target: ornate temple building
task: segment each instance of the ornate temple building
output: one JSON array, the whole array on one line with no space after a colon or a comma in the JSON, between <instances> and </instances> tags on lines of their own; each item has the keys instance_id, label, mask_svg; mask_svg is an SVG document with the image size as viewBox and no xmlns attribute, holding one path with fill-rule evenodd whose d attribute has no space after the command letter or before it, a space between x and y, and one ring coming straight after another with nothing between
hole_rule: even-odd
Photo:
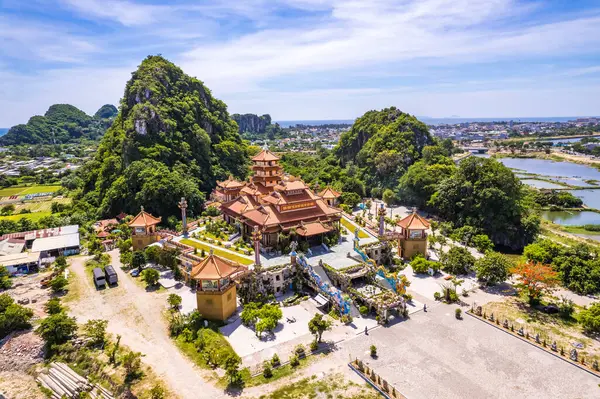
<instances>
[{"instance_id":1,"label":"ornate temple building","mask_svg":"<svg viewBox=\"0 0 600 399\"><path fill-rule=\"evenodd\" d=\"M191 278L197 282L196 288L197 310L205 317L212 320L219 320L223 321L230 317L235 311L237 307L236 301L237 279L241 278L247 272L247 268L239 264L214 255L211 250L210 254L201 261L194 265L191 270Z\"/></svg>"},{"instance_id":2,"label":"ornate temple building","mask_svg":"<svg viewBox=\"0 0 600 399\"><path fill-rule=\"evenodd\" d=\"M253 175L248 182L240 182L231 178L217 183L217 187L212 195L213 200L220 203L220 208L226 221L239 226L243 235L250 235L256 225L262 233L261 244L267 248L276 246L280 233L288 234L293 228L298 236L308 239L313 239L333 231L338 231L342 211L334 206L339 194L331 189L322 192L327 194L327 199L316 194L299 178L285 174L279 163L280 158L268 150L264 148L260 153L252 158Z\"/></svg>"},{"instance_id":3,"label":"ornate temple building","mask_svg":"<svg viewBox=\"0 0 600 399\"><path fill-rule=\"evenodd\" d=\"M140 212L129 223L129 225L132 229L132 243L134 251L143 249L147 246L159 240L159 236L156 228L161 221L161 217L155 217L144 211L143 206Z\"/></svg>"},{"instance_id":4,"label":"ornate temple building","mask_svg":"<svg viewBox=\"0 0 600 399\"><path fill-rule=\"evenodd\" d=\"M427 257L427 234L426 232L430 225L429 221L417 214L415 210L414 212L396 223L401 227L401 237L399 243L400 243L401 255L404 259L410 259L417 254L421 254Z\"/></svg>"}]
</instances>

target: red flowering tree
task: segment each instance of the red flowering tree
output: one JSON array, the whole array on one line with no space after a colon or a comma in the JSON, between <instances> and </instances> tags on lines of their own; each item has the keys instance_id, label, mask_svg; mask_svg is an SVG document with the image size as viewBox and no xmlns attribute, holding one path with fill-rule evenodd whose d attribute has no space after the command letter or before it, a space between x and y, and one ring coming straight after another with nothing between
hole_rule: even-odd
<instances>
[{"instance_id":1,"label":"red flowering tree","mask_svg":"<svg viewBox=\"0 0 600 399\"><path fill-rule=\"evenodd\" d=\"M532 262L528 263L520 263L510 271L516 276L519 283L517 287L522 292L526 294L530 303L538 302L545 293L550 293L554 287L558 284L559 280L558 273L553 270L550 266L537 262Z\"/></svg>"}]
</instances>

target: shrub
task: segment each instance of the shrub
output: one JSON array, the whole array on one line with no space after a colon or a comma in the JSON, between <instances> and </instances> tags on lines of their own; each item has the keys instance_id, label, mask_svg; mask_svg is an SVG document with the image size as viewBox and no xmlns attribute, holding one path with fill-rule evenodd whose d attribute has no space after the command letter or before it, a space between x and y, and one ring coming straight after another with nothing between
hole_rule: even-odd
<instances>
[{"instance_id":1,"label":"shrub","mask_svg":"<svg viewBox=\"0 0 600 399\"><path fill-rule=\"evenodd\" d=\"M359 311L361 315L366 316L368 313L369 312L368 307L363 305L359 307Z\"/></svg>"},{"instance_id":2,"label":"shrub","mask_svg":"<svg viewBox=\"0 0 600 399\"><path fill-rule=\"evenodd\" d=\"M290 364L292 367L296 367L300 364L298 356L294 355L293 354L290 358Z\"/></svg>"},{"instance_id":3,"label":"shrub","mask_svg":"<svg viewBox=\"0 0 600 399\"><path fill-rule=\"evenodd\" d=\"M589 308L584 310L579 313L579 319L585 331L589 333L596 333L600 332L600 302L594 302Z\"/></svg>"},{"instance_id":4,"label":"shrub","mask_svg":"<svg viewBox=\"0 0 600 399\"><path fill-rule=\"evenodd\" d=\"M430 266L430 262L423 257L420 253L418 257L417 255L410 263L414 273L421 274L427 273Z\"/></svg>"},{"instance_id":5,"label":"shrub","mask_svg":"<svg viewBox=\"0 0 600 399\"><path fill-rule=\"evenodd\" d=\"M51 298L44 306L46 313L50 315L59 313L63 311L64 309L60 303L60 299L55 297L56 298Z\"/></svg>"},{"instance_id":6,"label":"shrub","mask_svg":"<svg viewBox=\"0 0 600 399\"><path fill-rule=\"evenodd\" d=\"M63 291L68 284L68 280L62 275L64 274L59 274L50 281L50 286L53 292L55 293L59 293Z\"/></svg>"},{"instance_id":7,"label":"shrub","mask_svg":"<svg viewBox=\"0 0 600 399\"><path fill-rule=\"evenodd\" d=\"M301 344L300 344L295 347L294 352L298 357L303 358L305 355L305 349L303 345Z\"/></svg>"},{"instance_id":8,"label":"shrub","mask_svg":"<svg viewBox=\"0 0 600 399\"><path fill-rule=\"evenodd\" d=\"M462 247L457 246L452 248L447 252L442 254L441 258L441 262L445 271L454 275L467 274L473 267L475 263L475 259L468 250Z\"/></svg>"},{"instance_id":9,"label":"shrub","mask_svg":"<svg viewBox=\"0 0 600 399\"><path fill-rule=\"evenodd\" d=\"M2 294L0 297L0 339L7 335L13 331L22 330L31 327L30 321L33 316L33 311L13 302L15 301L7 294Z\"/></svg>"},{"instance_id":10,"label":"shrub","mask_svg":"<svg viewBox=\"0 0 600 399\"><path fill-rule=\"evenodd\" d=\"M377 355L377 347L375 345L371 345L370 348L370 356L372 357L376 357Z\"/></svg>"},{"instance_id":11,"label":"shrub","mask_svg":"<svg viewBox=\"0 0 600 399\"><path fill-rule=\"evenodd\" d=\"M412 294L406 293L402 295L404 299L408 302L411 302L413 298Z\"/></svg>"},{"instance_id":12,"label":"shrub","mask_svg":"<svg viewBox=\"0 0 600 399\"><path fill-rule=\"evenodd\" d=\"M566 318L570 318L572 315L575 309L574 302L571 300L563 296L558 306L559 306L559 313L562 317Z\"/></svg>"},{"instance_id":13,"label":"shrub","mask_svg":"<svg viewBox=\"0 0 600 399\"><path fill-rule=\"evenodd\" d=\"M279 366L280 365L280 361L279 357L277 353L275 353L272 358L271 361L272 366L275 367Z\"/></svg>"},{"instance_id":14,"label":"shrub","mask_svg":"<svg viewBox=\"0 0 600 399\"><path fill-rule=\"evenodd\" d=\"M440 292L435 292L434 294L434 298L437 302L438 301L440 300L442 295L441 294Z\"/></svg>"},{"instance_id":15,"label":"shrub","mask_svg":"<svg viewBox=\"0 0 600 399\"><path fill-rule=\"evenodd\" d=\"M271 366L269 362L265 361L264 363L263 370L263 376L266 378L271 378L272 376L273 375Z\"/></svg>"},{"instance_id":16,"label":"shrub","mask_svg":"<svg viewBox=\"0 0 600 399\"><path fill-rule=\"evenodd\" d=\"M318 344L317 340L313 340L312 342L311 340L310 346L310 350L314 352L314 351L318 350Z\"/></svg>"},{"instance_id":17,"label":"shrub","mask_svg":"<svg viewBox=\"0 0 600 399\"><path fill-rule=\"evenodd\" d=\"M455 317L458 319L460 319L462 314L462 310L460 308L456 308L458 309L455 309Z\"/></svg>"}]
</instances>

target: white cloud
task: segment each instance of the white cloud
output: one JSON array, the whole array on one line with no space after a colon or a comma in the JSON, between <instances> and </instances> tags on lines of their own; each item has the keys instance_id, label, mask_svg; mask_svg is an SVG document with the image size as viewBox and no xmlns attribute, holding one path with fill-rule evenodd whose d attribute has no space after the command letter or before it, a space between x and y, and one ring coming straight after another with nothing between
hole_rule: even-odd
<instances>
[{"instance_id":1,"label":"white cloud","mask_svg":"<svg viewBox=\"0 0 600 399\"><path fill-rule=\"evenodd\" d=\"M164 16L169 10L169 6L159 6L135 3L136 2L121 0L61 0L72 8L86 16L112 20L120 23L126 26L147 25Z\"/></svg>"}]
</instances>

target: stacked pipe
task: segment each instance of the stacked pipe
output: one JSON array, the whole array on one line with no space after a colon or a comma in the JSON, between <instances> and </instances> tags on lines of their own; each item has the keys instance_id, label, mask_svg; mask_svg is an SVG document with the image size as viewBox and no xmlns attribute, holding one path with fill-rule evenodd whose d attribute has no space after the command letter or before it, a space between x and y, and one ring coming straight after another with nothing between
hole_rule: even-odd
<instances>
[{"instance_id":1,"label":"stacked pipe","mask_svg":"<svg viewBox=\"0 0 600 399\"><path fill-rule=\"evenodd\" d=\"M58 362L54 362L50 364L49 369L39 375L37 381L45 388L51 391L53 399L60 399L64 397L69 398L79 398L81 392L87 392L92 399L114 399L111 393L99 385L90 383L87 379L81 376L74 371L66 364Z\"/></svg>"}]
</instances>

